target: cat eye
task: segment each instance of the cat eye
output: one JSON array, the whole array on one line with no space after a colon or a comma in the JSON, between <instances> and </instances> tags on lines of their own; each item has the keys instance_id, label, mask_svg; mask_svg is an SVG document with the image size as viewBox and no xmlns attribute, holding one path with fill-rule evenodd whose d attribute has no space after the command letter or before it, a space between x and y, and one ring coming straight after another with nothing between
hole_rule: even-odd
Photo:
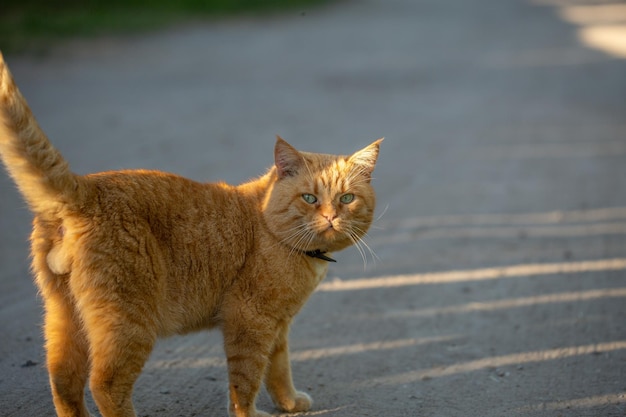
<instances>
[{"instance_id":1,"label":"cat eye","mask_svg":"<svg viewBox=\"0 0 626 417\"><path fill-rule=\"evenodd\" d=\"M302 198L309 204L313 204L317 202L317 198L314 195L305 193L305 194L302 195Z\"/></svg>"},{"instance_id":2,"label":"cat eye","mask_svg":"<svg viewBox=\"0 0 626 417\"><path fill-rule=\"evenodd\" d=\"M352 202L353 201L355 197L354 194L348 193L349 194L345 194L340 197L340 202L344 204L348 204Z\"/></svg>"}]
</instances>

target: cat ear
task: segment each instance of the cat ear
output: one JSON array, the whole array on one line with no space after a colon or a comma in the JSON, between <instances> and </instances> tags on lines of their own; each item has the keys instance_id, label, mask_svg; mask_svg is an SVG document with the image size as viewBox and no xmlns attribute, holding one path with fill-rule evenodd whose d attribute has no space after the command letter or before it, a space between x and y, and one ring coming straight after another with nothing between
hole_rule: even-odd
<instances>
[{"instance_id":1,"label":"cat ear","mask_svg":"<svg viewBox=\"0 0 626 417\"><path fill-rule=\"evenodd\" d=\"M280 137L277 134L277 140L275 145L274 154L275 164L279 179L297 175L303 161L302 156L296 149Z\"/></svg>"},{"instance_id":2,"label":"cat ear","mask_svg":"<svg viewBox=\"0 0 626 417\"><path fill-rule=\"evenodd\" d=\"M374 170L377 160L379 152L380 143L384 140L384 138L380 138L368 146L349 157L349 162L358 166L362 174L371 179L371 175Z\"/></svg>"}]
</instances>

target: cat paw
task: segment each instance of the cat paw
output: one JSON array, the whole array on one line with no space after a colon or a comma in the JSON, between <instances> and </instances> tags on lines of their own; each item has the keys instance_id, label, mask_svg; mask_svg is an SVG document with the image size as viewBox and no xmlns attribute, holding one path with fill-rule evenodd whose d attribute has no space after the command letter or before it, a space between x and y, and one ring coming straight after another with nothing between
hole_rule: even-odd
<instances>
[{"instance_id":1,"label":"cat paw","mask_svg":"<svg viewBox=\"0 0 626 417\"><path fill-rule=\"evenodd\" d=\"M303 392L297 391L295 397L287 403L280 404L279 407L282 411L290 412L290 413L307 411L311 408L312 404L312 398L307 394Z\"/></svg>"}]
</instances>

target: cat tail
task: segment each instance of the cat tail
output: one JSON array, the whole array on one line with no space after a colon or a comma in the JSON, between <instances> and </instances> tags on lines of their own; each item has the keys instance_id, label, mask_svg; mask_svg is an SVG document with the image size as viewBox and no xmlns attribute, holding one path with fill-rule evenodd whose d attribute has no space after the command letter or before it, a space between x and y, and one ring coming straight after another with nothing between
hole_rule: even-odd
<instances>
[{"instance_id":1,"label":"cat tail","mask_svg":"<svg viewBox=\"0 0 626 417\"><path fill-rule=\"evenodd\" d=\"M0 157L31 209L37 214L57 214L66 207L78 203L80 191L84 187L80 177L72 173L67 162L52 145L36 121L26 101L18 89L0 51Z\"/></svg>"}]
</instances>

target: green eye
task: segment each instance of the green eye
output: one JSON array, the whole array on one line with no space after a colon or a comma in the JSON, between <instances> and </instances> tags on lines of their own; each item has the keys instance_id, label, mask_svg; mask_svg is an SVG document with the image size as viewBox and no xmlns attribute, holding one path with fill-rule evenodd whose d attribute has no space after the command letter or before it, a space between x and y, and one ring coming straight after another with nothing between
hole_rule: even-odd
<instances>
[{"instance_id":1,"label":"green eye","mask_svg":"<svg viewBox=\"0 0 626 417\"><path fill-rule=\"evenodd\" d=\"M355 197L354 194L348 193L349 194L345 194L340 197L340 202L344 204L348 204L352 202L353 201Z\"/></svg>"},{"instance_id":2,"label":"green eye","mask_svg":"<svg viewBox=\"0 0 626 417\"><path fill-rule=\"evenodd\" d=\"M306 203L307 202L309 204L313 204L317 202L317 198L314 195L310 194L303 194L302 197Z\"/></svg>"}]
</instances>

